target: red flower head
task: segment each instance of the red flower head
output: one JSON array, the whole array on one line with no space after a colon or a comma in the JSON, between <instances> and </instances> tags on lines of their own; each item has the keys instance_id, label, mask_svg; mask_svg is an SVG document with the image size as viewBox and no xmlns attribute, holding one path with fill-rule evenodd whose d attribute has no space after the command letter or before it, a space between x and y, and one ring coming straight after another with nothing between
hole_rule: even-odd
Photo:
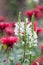
<instances>
[{"instance_id":1,"label":"red flower head","mask_svg":"<svg viewBox=\"0 0 43 65\"><path fill-rule=\"evenodd\" d=\"M4 29L9 26L11 25L8 23L0 22L0 31L6 30Z\"/></svg>"},{"instance_id":2,"label":"red flower head","mask_svg":"<svg viewBox=\"0 0 43 65\"><path fill-rule=\"evenodd\" d=\"M35 16L35 18L39 19L41 16L41 11L38 9L34 9L33 12Z\"/></svg>"},{"instance_id":3,"label":"red flower head","mask_svg":"<svg viewBox=\"0 0 43 65\"><path fill-rule=\"evenodd\" d=\"M0 22L0 31L3 31L5 28L5 24L2 22Z\"/></svg>"},{"instance_id":4,"label":"red flower head","mask_svg":"<svg viewBox=\"0 0 43 65\"><path fill-rule=\"evenodd\" d=\"M41 15L43 18L43 5L38 5L36 7L41 11Z\"/></svg>"},{"instance_id":5,"label":"red flower head","mask_svg":"<svg viewBox=\"0 0 43 65\"><path fill-rule=\"evenodd\" d=\"M42 13L43 11L43 5L38 5L36 6Z\"/></svg>"},{"instance_id":6,"label":"red flower head","mask_svg":"<svg viewBox=\"0 0 43 65\"><path fill-rule=\"evenodd\" d=\"M18 65L20 65L20 63L15 64Z\"/></svg>"},{"instance_id":7,"label":"red flower head","mask_svg":"<svg viewBox=\"0 0 43 65\"><path fill-rule=\"evenodd\" d=\"M8 35L13 35L14 33L14 29L10 27L7 27L5 30Z\"/></svg>"},{"instance_id":8,"label":"red flower head","mask_svg":"<svg viewBox=\"0 0 43 65\"><path fill-rule=\"evenodd\" d=\"M43 28L38 28L37 31L37 33L39 33L43 32Z\"/></svg>"},{"instance_id":9,"label":"red flower head","mask_svg":"<svg viewBox=\"0 0 43 65\"><path fill-rule=\"evenodd\" d=\"M41 13L39 9L35 9L33 10L29 10L25 12L25 15L31 19L29 20L31 20L33 13L35 17L36 18L40 18L41 17Z\"/></svg>"},{"instance_id":10,"label":"red flower head","mask_svg":"<svg viewBox=\"0 0 43 65\"><path fill-rule=\"evenodd\" d=\"M40 64L42 64L43 65L43 56L41 56L40 59Z\"/></svg>"},{"instance_id":11,"label":"red flower head","mask_svg":"<svg viewBox=\"0 0 43 65\"><path fill-rule=\"evenodd\" d=\"M18 42L19 40L19 38L17 37L9 36L5 36L7 37L3 37L2 36L1 41L3 45L7 45L6 46L11 48L13 45L13 44Z\"/></svg>"},{"instance_id":12,"label":"red flower head","mask_svg":"<svg viewBox=\"0 0 43 65\"><path fill-rule=\"evenodd\" d=\"M37 62L33 62L32 65L39 65L39 63Z\"/></svg>"},{"instance_id":13,"label":"red flower head","mask_svg":"<svg viewBox=\"0 0 43 65\"><path fill-rule=\"evenodd\" d=\"M38 32L37 31L38 25L38 22L36 21L34 21L34 31Z\"/></svg>"},{"instance_id":14,"label":"red flower head","mask_svg":"<svg viewBox=\"0 0 43 65\"><path fill-rule=\"evenodd\" d=\"M43 52L43 45L40 45L40 48Z\"/></svg>"},{"instance_id":15,"label":"red flower head","mask_svg":"<svg viewBox=\"0 0 43 65\"><path fill-rule=\"evenodd\" d=\"M15 27L16 22L10 22L11 27Z\"/></svg>"},{"instance_id":16,"label":"red flower head","mask_svg":"<svg viewBox=\"0 0 43 65\"><path fill-rule=\"evenodd\" d=\"M0 16L0 22L6 21L7 18L2 16Z\"/></svg>"},{"instance_id":17,"label":"red flower head","mask_svg":"<svg viewBox=\"0 0 43 65\"><path fill-rule=\"evenodd\" d=\"M25 12L25 14L28 18L29 16L30 21L33 14L33 10L29 10Z\"/></svg>"}]
</instances>

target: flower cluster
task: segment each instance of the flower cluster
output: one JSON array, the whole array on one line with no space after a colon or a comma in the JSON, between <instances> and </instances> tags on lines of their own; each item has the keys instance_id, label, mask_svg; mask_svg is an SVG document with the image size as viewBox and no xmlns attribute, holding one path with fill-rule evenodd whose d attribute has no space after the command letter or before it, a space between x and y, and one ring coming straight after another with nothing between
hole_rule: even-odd
<instances>
[{"instance_id":1,"label":"flower cluster","mask_svg":"<svg viewBox=\"0 0 43 65\"><path fill-rule=\"evenodd\" d=\"M31 21L31 18L34 12L35 19L38 19L43 17L43 5L36 5L36 8L32 10L27 10L25 13L26 17L28 17Z\"/></svg>"},{"instance_id":2,"label":"flower cluster","mask_svg":"<svg viewBox=\"0 0 43 65\"><path fill-rule=\"evenodd\" d=\"M28 36L30 41L29 42L30 44L29 45L31 48L32 42L34 43L37 43L37 35L35 30L34 33L33 31L34 35L32 33L32 22L26 22L26 32L27 38ZM15 27L14 32L17 37L19 34L19 32L22 37L24 36L24 25L25 23L24 22L20 22L20 32L19 31L19 26L17 22L15 25ZM38 44L34 44L34 46L36 45ZM33 36L32 38L32 34Z\"/></svg>"},{"instance_id":3,"label":"flower cluster","mask_svg":"<svg viewBox=\"0 0 43 65\"><path fill-rule=\"evenodd\" d=\"M38 34L42 33L43 32L43 28L42 27L39 27L38 23L35 18L40 18L40 17L43 17L41 16L41 13L43 13L43 9L41 7L37 6L37 9L32 10L25 13L27 17L29 16L30 20L28 20L28 18L24 18L24 22L21 21L20 13L19 13L19 19L18 19L18 22L7 22L7 19L3 17L0 17L0 34L1 36L0 36L0 59L2 59L2 60L0 60L1 63L1 65L6 65L7 64L7 65L40 65L40 64L43 64L43 45L40 45L40 47L39 47L41 52L39 53L38 49L36 50L37 47L38 47L38 44L37 43L38 41L37 42ZM35 15L35 18L34 18ZM38 52L37 52L38 51ZM37 55L38 54L38 55Z\"/></svg>"}]
</instances>

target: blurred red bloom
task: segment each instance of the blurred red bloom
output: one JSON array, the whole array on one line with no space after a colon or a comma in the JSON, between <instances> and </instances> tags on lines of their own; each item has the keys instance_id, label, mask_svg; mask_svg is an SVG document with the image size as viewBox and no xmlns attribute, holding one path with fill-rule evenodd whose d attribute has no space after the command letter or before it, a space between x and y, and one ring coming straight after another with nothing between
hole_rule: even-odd
<instances>
[{"instance_id":1,"label":"blurred red bloom","mask_svg":"<svg viewBox=\"0 0 43 65\"><path fill-rule=\"evenodd\" d=\"M28 18L29 16L30 21L31 20L33 13L36 19L37 17L37 19L41 17L41 13L39 9L32 9L34 10L29 10L25 12L25 14Z\"/></svg>"},{"instance_id":2,"label":"blurred red bloom","mask_svg":"<svg viewBox=\"0 0 43 65\"><path fill-rule=\"evenodd\" d=\"M0 22L0 31L3 31L5 28L5 24L2 22Z\"/></svg>"},{"instance_id":3,"label":"blurred red bloom","mask_svg":"<svg viewBox=\"0 0 43 65\"><path fill-rule=\"evenodd\" d=\"M36 7L41 11L41 15L43 18L43 5L38 5Z\"/></svg>"},{"instance_id":4,"label":"blurred red bloom","mask_svg":"<svg viewBox=\"0 0 43 65\"><path fill-rule=\"evenodd\" d=\"M10 24L4 22L0 22L0 31L6 30L4 29L10 25Z\"/></svg>"},{"instance_id":5,"label":"blurred red bloom","mask_svg":"<svg viewBox=\"0 0 43 65\"><path fill-rule=\"evenodd\" d=\"M33 62L32 65L39 65L39 63L37 62Z\"/></svg>"},{"instance_id":6,"label":"blurred red bloom","mask_svg":"<svg viewBox=\"0 0 43 65\"><path fill-rule=\"evenodd\" d=\"M7 27L5 30L8 35L13 35L14 33L14 29L11 27Z\"/></svg>"},{"instance_id":7,"label":"blurred red bloom","mask_svg":"<svg viewBox=\"0 0 43 65\"><path fill-rule=\"evenodd\" d=\"M38 22L36 21L34 21L34 31L38 32L37 31L38 25Z\"/></svg>"},{"instance_id":8,"label":"blurred red bloom","mask_svg":"<svg viewBox=\"0 0 43 65\"><path fill-rule=\"evenodd\" d=\"M43 45L40 45L40 48L43 52Z\"/></svg>"},{"instance_id":9,"label":"blurred red bloom","mask_svg":"<svg viewBox=\"0 0 43 65\"><path fill-rule=\"evenodd\" d=\"M8 19L6 17L0 16L0 22L6 21Z\"/></svg>"},{"instance_id":10,"label":"blurred red bloom","mask_svg":"<svg viewBox=\"0 0 43 65\"><path fill-rule=\"evenodd\" d=\"M43 56L41 56L40 59L40 64L42 64L43 65Z\"/></svg>"},{"instance_id":11,"label":"blurred red bloom","mask_svg":"<svg viewBox=\"0 0 43 65\"><path fill-rule=\"evenodd\" d=\"M39 27L37 30L37 33L39 33L43 32L43 28Z\"/></svg>"},{"instance_id":12,"label":"blurred red bloom","mask_svg":"<svg viewBox=\"0 0 43 65\"><path fill-rule=\"evenodd\" d=\"M10 22L10 25L13 27L15 27L16 22Z\"/></svg>"},{"instance_id":13,"label":"blurred red bloom","mask_svg":"<svg viewBox=\"0 0 43 65\"><path fill-rule=\"evenodd\" d=\"M14 22L5 22L5 26L8 27L15 27L15 23L17 22L12 23Z\"/></svg>"},{"instance_id":14,"label":"blurred red bloom","mask_svg":"<svg viewBox=\"0 0 43 65\"><path fill-rule=\"evenodd\" d=\"M18 65L20 65L20 63L15 64Z\"/></svg>"},{"instance_id":15,"label":"blurred red bloom","mask_svg":"<svg viewBox=\"0 0 43 65\"><path fill-rule=\"evenodd\" d=\"M8 36L4 36L6 37L2 37L0 41L1 41L3 45L7 45L6 46L11 48L13 45L13 44L18 42L19 40L19 38L18 37Z\"/></svg>"},{"instance_id":16,"label":"blurred red bloom","mask_svg":"<svg viewBox=\"0 0 43 65\"><path fill-rule=\"evenodd\" d=\"M36 7L41 10L42 13L43 11L43 5L37 5Z\"/></svg>"}]
</instances>

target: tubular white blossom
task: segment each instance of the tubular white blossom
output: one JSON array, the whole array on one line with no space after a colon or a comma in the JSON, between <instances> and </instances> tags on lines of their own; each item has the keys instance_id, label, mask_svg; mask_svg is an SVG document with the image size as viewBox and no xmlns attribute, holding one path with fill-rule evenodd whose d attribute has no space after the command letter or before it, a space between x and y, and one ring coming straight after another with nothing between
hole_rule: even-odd
<instances>
[{"instance_id":1,"label":"tubular white blossom","mask_svg":"<svg viewBox=\"0 0 43 65\"><path fill-rule=\"evenodd\" d=\"M33 45L33 46L37 46L37 39L38 38L37 35L35 31L33 31L34 33L33 37L32 37L32 31L31 30L32 23L31 22L29 24L26 25L26 33L29 38L29 46L31 47ZM19 32L19 26L17 22L14 30L15 35L17 35L18 36L19 34L20 33L21 36L24 36L24 22L20 22L20 32ZM33 43L33 44L32 44Z\"/></svg>"}]
</instances>

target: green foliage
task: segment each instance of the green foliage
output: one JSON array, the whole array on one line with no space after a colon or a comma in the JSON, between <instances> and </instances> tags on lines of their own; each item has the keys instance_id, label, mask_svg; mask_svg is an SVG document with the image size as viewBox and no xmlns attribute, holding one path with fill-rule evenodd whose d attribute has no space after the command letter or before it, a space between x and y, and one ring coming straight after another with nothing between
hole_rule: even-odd
<instances>
[{"instance_id":1,"label":"green foliage","mask_svg":"<svg viewBox=\"0 0 43 65\"><path fill-rule=\"evenodd\" d=\"M17 14L19 10L19 7L18 0L8 0L8 12L9 10L10 14L14 15L18 15Z\"/></svg>"}]
</instances>

